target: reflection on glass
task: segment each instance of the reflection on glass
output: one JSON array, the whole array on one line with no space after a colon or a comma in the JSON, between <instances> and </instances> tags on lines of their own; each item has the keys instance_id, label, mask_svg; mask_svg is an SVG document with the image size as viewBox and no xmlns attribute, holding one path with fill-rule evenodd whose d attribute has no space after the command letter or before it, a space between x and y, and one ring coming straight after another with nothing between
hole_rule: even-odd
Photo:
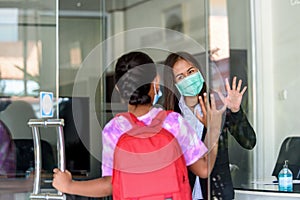
<instances>
[{"instance_id":1,"label":"reflection on glass","mask_svg":"<svg viewBox=\"0 0 300 200\"><path fill-rule=\"evenodd\" d=\"M251 1L229 0L193 0L189 1L159 0L144 1L140 0L116 1L108 0L104 1L92 0L81 2L71 2L67 0L61 0L59 6L61 15L59 20L60 32L59 86L60 96L72 96L75 78L88 56L103 40L119 34L106 50L95 63L91 74L82 77L78 83L82 96L88 96L92 85L99 84L95 98L95 106L90 109L96 112L103 124L112 116L111 112L102 108L107 106L112 98L110 95L113 90L113 67L104 66L107 58L112 66L115 59L125 52L143 46L159 46L160 49L144 49L158 62L164 61L168 53L166 49L173 51L183 50L197 56L205 56L205 50L209 50L211 62L208 67L215 80L236 75L249 87L243 98L242 107L257 131L258 143L253 151L243 150L231 136L228 141L231 175L235 189L260 189L277 191L277 185L268 184L277 178L270 173L274 168L281 144L290 135L299 135L298 111L299 107L299 80L298 76L299 60L299 27L296 23L299 16L299 4L297 0L285 1L275 1L272 5L264 4L273 14L274 20L270 23L270 13L266 12L260 13L249 5ZM0 118L9 128L13 139L19 133L13 128L27 127L26 123L27 117L39 117L37 97L40 90L54 92L56 87L56 45L55 30L57 26L55 19L55 0L40 1L42 0L18 0L16 1L0 1L0 8ZM17 113L17 117L25 117L23 121L12 119L5 121L8 114L14 106L12 102L23 100L32 107L24 114ZM257 41L263 41L257 48L251 41L254 37L252 26L260 25L262 35ZM180 32L200 45L195 48L176 34ZM102 66L106 74L99 82L94 72ZM123 33L140 27L145 31L140 35ZM176 31L176 33L167 31L150 31L144 27L154 27ZM92 145L97 153L101 151L95 141L99 138L91 136ZM25 128L19 136L30 138L32 133ZM220 89L221 81L213 81L212 88ZM99 131L95 128L95 124L90 124L91 132L99 135ZM55 138L46 138L52 146L55 146ZM205 13L206 3L209 3L210 13ZM210 29L206 30L206 22L209 22ZM99 6L105 1L105 9ZM257 86L253 87L258 75ZM91 171L96 171L91 163ZM250 21L257 16L257 21ZM209 49L204 45L209 42ZM253 68L252 63L258 63ZM253 56L255 52L260 54ZM23 104L23 108L29 108Z\"/></svg>"},{"instance_id":2,"label":"reflection on glass","mask_svg":"<svg viewBox=\"0 0 300 200\"><path fill-rule=\"evenodd\" d=\"M26 41L27 50L24 43L19 39L21 36L19 24L19 10L16 8L1 8L0 16L0 29L1 33L0 40L0 48L6 51L1 51L0 56L0 86L1 96L23 96L28 94L31 95L36 95L35 90L39 90L39 85L37 82L36 75L37 77L39 72L38 57L38 51L41 51L39 41L35 42L36 41ZM27 76L31 78L27 80ZM28 53L28 56L23 55Z\"/></svg>"},{"instance_id":3,"label":"reflection on glass","mask_svg":"<svg viewBox=\"0 0 300 200\"><path fill-rule=\"evenodd\" d=\"M0 91L2 96L37 96L40 89L47 90L53 90L55 87L55 67L50 70L44 70L46 66L50 64L44 62L43 58L46 54L49 58L53 57L53 63L55 63L55 59L54 46L51 50L51 45L47 45L50 41L45 40L44 36L55 39L54 35L50 35L55 33L55 27L53 24L55 15L55 11L50 12L45 10L41 11L30 9L23 9L20 3L20 8L1 8L0 31L1 29L0 44L0 48L6 50L0 52ZM50 1L46 5L40 5L44 10L43 6L47 7ZM48 72L47 77L43 73L44 71Z\"/></svg>"},{"instance_id":4,"label":"reflection on glass","mask_svg":"<svg viewBox=\"0 0 300 200\"><path fill-rule=\"evenodd\" d=\"M45 90L50 92L54 92L56 87L55 48L55 18L56 14L55 7L55 0L43 1L27 0L29 1L19 0L15 1L1 1L0 4L0 97L0 159L0 199L10 199L14 198L14 193L32 192L32 179L29 175L33 170L34 166L33 155L34 153L32 135L31 129L27 125L29 119L38 118L39 108L39 101L38 97L40 90ZM47 152L55 153L56 143L56 136L51 133L42 137L43 146ZM43 169L51 173L54 163L55 156L45 156L43 161L45 166L50 166ZM47 179L49 179L45 173L43 175ZM7 194L2 195L3 191Z\"/></svg>"}]
</instances>

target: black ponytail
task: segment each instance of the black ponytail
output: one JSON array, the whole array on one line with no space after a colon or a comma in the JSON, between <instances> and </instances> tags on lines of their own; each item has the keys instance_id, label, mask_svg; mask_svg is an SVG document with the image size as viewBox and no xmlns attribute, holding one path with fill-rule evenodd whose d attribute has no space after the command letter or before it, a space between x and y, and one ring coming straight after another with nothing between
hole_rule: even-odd
<instances>
[{"instance_id":1,"label":"black ponytail","mask_svg":"<svg viewBox=\"0 0 300 200\"><path fill-rule=\"evenodd\" d=\"M153 61L147 54L140 52L132 52L127 54L126 54L119 58L116 65L115 72L115 78L116 84L119 90L121 97L131 105L140 105L147 104L151 103L151 98L148 94L150 90L151 84L154 79L156 75L156 68Z\"/></svg>"}]
</instances>

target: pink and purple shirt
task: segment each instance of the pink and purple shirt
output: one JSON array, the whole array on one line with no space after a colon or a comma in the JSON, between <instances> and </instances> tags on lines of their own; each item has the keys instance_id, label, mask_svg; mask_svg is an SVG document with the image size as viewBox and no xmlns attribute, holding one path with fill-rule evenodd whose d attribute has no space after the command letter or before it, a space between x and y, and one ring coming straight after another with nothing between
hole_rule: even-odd
<instances>
[{"instance_id":1,"label":"pink and purple shirt","mask_svg":"<svg viewBox=\"0 0 300 200\"><path fill-rule=\"evenodd\" d=\"M163 123L163 128L169 131L177 140L182 150L187 166L191 165L204 155L207 151L206 147L194 130L188 123L180 114L175 112L170 112ZM120 136L132 128L131 124L125 117L121 116L117 116L108 122L104 128L102 134L103 149L102 154L102 176L112 176L114 151L115 148ZM160 108L152 108L148 113L142 116L137 118L148 126L151 122L162 109Z\"/></svg>"}]
</instances>

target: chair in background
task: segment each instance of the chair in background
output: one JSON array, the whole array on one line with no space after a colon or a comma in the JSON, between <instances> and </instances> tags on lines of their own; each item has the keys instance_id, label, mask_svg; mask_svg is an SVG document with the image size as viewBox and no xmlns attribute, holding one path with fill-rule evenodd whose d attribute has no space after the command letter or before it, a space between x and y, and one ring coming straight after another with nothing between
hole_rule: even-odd
<instances>
[{"instance_id":1,"label":"chair in background","mask_svg":"<svg viewBox=\"0 0 300 200\"><path fill-rule=\"evenodd\" d=\"M11 132L13 140L14 139L28 139L32 138L32 134L31 129L27 124L30 118L36 118L36 116L32 107L28 102L21 100L14 100L16 101L12 101L10 105L8 105L6 109L2 111L0 115L0 119L4 122Z\"/></svg>"},{"instance_id":2,"label":"chair in background","mask_svg":"<svg viewBox=\"0 0 300 200\"><path fill-rule=\"evenodd\" d=\"M14 139L32 139L32 132L31 128L27 124L30 119L34 119L37 118L36 114L30 101L20 100L12 100L10 104L7 106L5 108L0 114L0 118L6 125L9 129L12 135L13 140ZM53 149L54 150L55 150L56 142L56 134L55 130L49 129L42 129L41 132L41 136L40 134L41 139L46 141L50 143Z\"/></svg>"},{"instance_id":3,"label":"chair in background","mask_svg":"<svg viewBox=\"0 0 300 200\"><path fill-rule=\"evenodd\" d=\"M300 150L300 137L287 137L283 142L281 146L279 154L273 171L272 176L275 176L277 178L279 173L283 166L285 160L288 160L288 168L292 171L294 180L299 180L300 178L300 158L299 154Z\"/></svg>"}]
</instances>

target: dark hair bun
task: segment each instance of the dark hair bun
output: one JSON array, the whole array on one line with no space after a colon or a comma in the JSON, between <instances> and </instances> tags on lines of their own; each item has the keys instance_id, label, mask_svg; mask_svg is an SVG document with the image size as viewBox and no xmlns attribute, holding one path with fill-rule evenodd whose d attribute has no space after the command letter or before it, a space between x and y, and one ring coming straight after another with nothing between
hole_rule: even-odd
<instances>
[{"instance_id":1,"label":"dark hair bun","mask_svg":"<svg viewBox=\"0 0 300 200\"><path fill-rule=\"evenodd\" d=\"M147 94L150 90L151 84L154 79L156 75L156 68L153 61L147 54L140 52L132 52L127 54L126 54L119 58L116 65L115 74L115 80L121 96L124 100L128 101L129 104L134 105L146 104L151 103L151 97Z\"/></svg>"}]
</instances>

